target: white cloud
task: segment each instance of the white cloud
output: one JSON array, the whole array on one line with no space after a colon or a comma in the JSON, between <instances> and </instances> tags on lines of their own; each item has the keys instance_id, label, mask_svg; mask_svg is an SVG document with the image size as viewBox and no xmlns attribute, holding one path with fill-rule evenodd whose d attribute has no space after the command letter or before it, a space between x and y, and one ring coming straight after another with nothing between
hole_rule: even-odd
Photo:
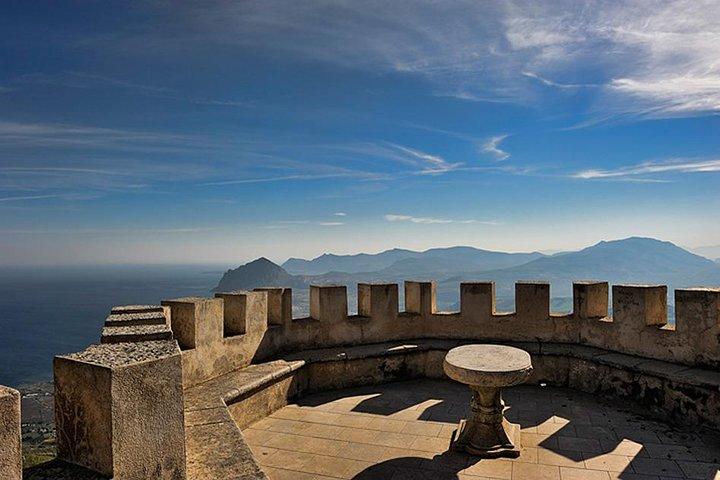
<instances>
[{"instance_id":1,"label":"white cloud","mask_svg":"<svg viewBox=\"0 0 720 480\"><path fill-rule=\"evenodd\" d=\"M499 222L489 221L467 220L455 220L443 218L427 217L418 217L406 215L392 214L384 214L384 219L389 222L408 222L418 224L472 224L495 225L499 225Z\"/></svg>"},{"instance_id":2,"label":"white cloud","mask_svg":"<svg viewBox=\"0 0 720 480\"><path fill-rule=\"evenodd\" d=\"M462 163L452 163L437 155L430 154L425 152L400 145L391 144L397 149L409 155L414 158L419 160L418 165L420 169L417 173L423 175L436 175L446 173L457 169L463 165Z\"/></svg>"},{"instance_id":3,"label":"white cloud","mask_svg":"<svg viewBox=\"0 0 720 480\"><path fill-rule=\"evenodd\" d=\"M346 224L343 222L319 222L318 225L323 226L341 226Z\"/></svg>"},{"instance_id":4,"label":"white cloud","mask_svg":"<svg viewBox=\"0 0 720 480\"><path fill-rule=\"evenodd\" d=\"M347 216L347 213L343 212L337 212L333 213L334 216L338 216L343 217Z\"/></svg>"},{"instance_id":5,"label":"white cloud","mask_svg":"<svg viewBox=\"0 0 720 480\"><path fill-rule=\"evenodd\" d=\"M510 156L510 154L503 150L499 148L501 142L509 136L505 134L503 135L499 135L488 138L482 146L481 149L482 152L487 153L493 156L500 161L508 159Z\"/></svg>"},{"instance_id":6,"label":"white cloud","mask_svg":"<svg viewBox=\"0 0 720 480\"><path fill-rule=\"evenodd\" d=\"M523 104L535 102L541 94L525 79L563 91L580 87L597 84L596 116L654 116L693 115L720 111L720 64L717 60L720 41L720 9L716 0L673 0L662 2L607 2L602 0L537 2L529 0L510 0L506 2L427 2L420 0L390 2L372 1L363 3L311 1L269 0L261 2L221 3L199 6L173 4L171 14L193 26L186 38L155 31L144 36L133 30L122 43L116 35L109 48L132 48L165 53L172 45L181 53L196 45L218 44L288 53L295 56L373 72L394 72L423 77L431 82L437 94L482 101L511 101Z\"/></svg>"},{"instance_id":7,"label":"white cloud","mask_svg":"<svg viewBox=\"0 0 720 480\"><path fill-rule=\"evenodd\" d=\"M619 179L641 175L668 173L697 173L720 172L720 159L702 160L696 160L681 159L662 162L647 162L637 165L605 170L601 169L590 169L579 172L573 175L574 178L585 179L600 179L617 178ZM657 181L650 179L635 179L642 181Z\"/></svg>"}]
</instances>

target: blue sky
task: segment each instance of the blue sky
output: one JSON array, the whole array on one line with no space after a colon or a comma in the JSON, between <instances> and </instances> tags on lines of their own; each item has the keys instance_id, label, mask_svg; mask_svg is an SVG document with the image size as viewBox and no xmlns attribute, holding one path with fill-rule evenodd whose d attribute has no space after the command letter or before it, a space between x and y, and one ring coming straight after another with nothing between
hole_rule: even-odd
<instances>
[{"instance_id":1,"label":"blue sky","mask_svg":"<svg viewBox=\"0 0 720 480\"><path fill-rule=\"evenodd\" d=\"M507 251L570 249L629 235L653 236L690 247L720 244L720 61L720 4L712 2L302 2L272 1L187 3L17 2L3 4L0 27L0 264L28 264L213 262L238 263L262 255L277 260L297 256L462 244Z\"/></svg>"}]
</instances>

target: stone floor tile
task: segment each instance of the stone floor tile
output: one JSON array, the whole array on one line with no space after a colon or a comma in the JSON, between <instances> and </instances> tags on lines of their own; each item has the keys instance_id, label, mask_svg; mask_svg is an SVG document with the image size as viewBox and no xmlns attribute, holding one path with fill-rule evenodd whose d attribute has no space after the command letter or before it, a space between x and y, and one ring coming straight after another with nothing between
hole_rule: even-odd
<instances>
[{"instance_id":1,"label":"stone floor tile","mask_svg":"<svg viewBox=\"0 0 720 480\"><path fill-rule=\"evenodd\" d=\"M711 463L692 461L684 461L680 460L676 462L687 478L694 479L720 479L720 464L716 463Z\"/></svg>"},{"instance_id":2,"label":"stone floor tile","mask_svg":"<svg viewBox=\"0 0 720 480\"><path fill-rule=\"evenodd\" d=\"M672 478L674 477L678 477L682 478L684 476L680 469L675 461L664 459L655 459L644 457L634 457L630 464L634 472L649 475L655 475Z\"/></svg>"},{"instance_id":3,"label":"stone floor tile","mask_svg":"<svg viewBox=\"0 0 720 480\"><path fill-rule=\"evenodd\" d=\"M455 432L458 428L458 424L445 424L443 425L442 425L441 429L437 436L439 437L451 439Z\"/></svg>"},{"instance_id":4,"label":"stone floor tile","mask_svg":"<svg viewBox=\"0 0 720 480\"><path fill-rule=\"evenodd\" d=\"M629 466L632 460L632 457L610 454L602 454L598 455L594 454L584 454L585 458L585 467L588 469L619 472L628 471L633 471Z\"/></svg>"},{"instance_id":5,"label":"stone floor tile","mask_svg":"<svg viewBox=\"0 0 720 480\"><path fill-rule=\"evenodd\" d=\"M559 448L558 441L556 436L544 435L528 433L521 433L521 445L528 447L540 447L550 449L555 449Z\"/></svg>"},{"instance_id":6,"label":"stone floor tile","mask_svg":"<svg viewBox=\"0 0 720 480\"><path fill-rule=\"evenodd\" d=\"M580 468L584 468L583 456L580 452L559 450L554 451L540 448L537 455L538 463L545 465L556 466L560 466Z\"/></svg>"},{"instance_id":7,"label":"stone floor tile","mask_svg":"<svg viewBox=\"0 0 720 480\"><path fill-rule=\"evenodd\" d=\"M318 480L317 476L314 474L303 472L272 467L264 467L263 469L268 476L273 480Z\"/></svg>"},{"instance_id":8,"label":"stone floor tile","mask_svg":"<svg viewBox=\"0 0 720 480\"><path fill-rule=\"evenodd\" d=\"M251 450L253 455L256 460L261 466L266 464L265 460L278 449L257 445L254 446L251 446Z\"/></svg>"},{"instance_id":9,"label":"stone floor tile","mask_svg":"<svg viewBox=\"0 0 720 480\"><path fill-rule=\"evenodd\" d=\"M345 458L376 463L382 461L387 448L383 446L349 442L345 442L345 444L335 455Z\"/></svg>"},{"instance_id":10,"label":"stone floor tile","mask_svg":"<svg viewBox=\"0 0 720 480\"><path fill-rule=\"evenodd\" d=\"M513 466L513 462L502 459L485 459L481 460L471 459L467 468L460 471L457 473L490 478L496 478L509 480L512 478ZM526 464L530 466L534 464Z\"/></svg>"},{"instance_id":11,"label":"stone floor tile","mask_svg":"<svg viewBox=\"0 0 720 480\"><path fill-rule=\"evenodd\" d=\"M374 464L369 462L363 462L356 460L347 459L322 455L312 455L310 459L302 466L301 471L344 479L353 477Z\"/></svg>"},{"instance_id":12,"label":"stone floor tile","mask_svg":"<svg viewBox=\"0 0 720 480\"><path fill-rule=\"evenodd\" d=\"M332 424L344 427L357 428L366 428L373 418L369 416L364 415L352 414L340 414L333 420Z\"/></svg>"},{"instance_id":13,"label":"stone floor tile","mask_svg":"<svg viewBox=\"0 0 720 480\"><path fill-rule=\"evenodd\" d=\"M520 455L516 458L511 458L507 460L515 462L538 463L538 453L540 449L535 447L526 447L522 446L520 451Z\"/></svg>"},{"instance_id":14,"label":"stone floor tile","mask_svg":"<svg viewBox=\"0 0 720 480\"><path fill-rule=\"evenodd\" d=\"M512 480L560 480L560 470L558 466L551 466L538 464L522 463L512 463Z\"/></svg>"},{"instance_id":15,"label":"stone floor tile","mask_svg":"<svg viewBox=\"0 0 720 480\"><path fill-rule=\"evenodd\" d=\"M625 439L619 441L617 440L606 440L601 439L600 441L603 453L604 452L612 454L629 456L633 457L638 456L648 456L644 448L643 444L631 440Z\"/></svg>"},{"instance_id":16,"label":"stone floor tile","mask_svg":"<svg viewBox=\"0 0 720 480\"><path fill-rule=\"evenodd\" d=\"M602 452L602 448L600 442L596 439L592 439L576 437L562 437L558 436L557 439L559 449L564 450L588 452Z\"/></svg>"},{"instance_id":17,"label":"stone floor tile","mask_svg":"<svg viewBox=\"0 0 720 480\"><path fill-rule=\"evenodd\" d=\"M274 433L270 433L262 430L258 430L251 428L242 431L243 436L248 445L252 446L255 445L263 445L277 434Z\"/></svg>"},{"instance_id":18,"label":"stone floor tile","mask_svg":"<svg viewBox=\"0 0 720 480\"><path fill-rule=\"evenodd\" d=\"M678 460L696 461L697 460L695 456L688 447L681 445L673 445L661 444L645 443L644 446L649 457L654 458L664 458Z\"/></svg>"},{"instance_id":19,"label":"stone floor tile","mask_svg":"<svg viewBox=\"0 0 720 480\"><path fill-rule=\"evenodd\" d=\"M420 435L432 437L436 437L440 434L443 425L438 423L433 422L415 421L408 421L400 432L413 435Z\"/></svg>"},{"instance_id":20,"label":"stone floor tile","mask_svg":"<svg viewBox=\"0 0 720 480\"><path fill-rule=\"evenodd\" d=\"M402 420L393 420L388 418L384 416L374 416L371 420L364 428L374 430L378 430L386 432L393 432L398 433L402 431L405 426L407 422Z\"/></svg>"},{"instance_id":21,"label":"stone floor tile","mask_svg":"<svg viewBox=\"0 0 720 480\"><path fill-rule=\"evenodd\" d=\"M403 448L409 448L415 438L415 436L391 432L377 431L374 437L369 443L388 447Z\"/></svg>"},{"instance_id":22,"label":"stone floor tile","mask_svg":"<svg viewBox=\"0 0 720 480\"><path fill-rule=\"evenodd\" d=\"M596 470L588 470L580 468L560 467L560 476L561 480L610 480L610 476L607 472Z\"/></svg>"},{"instance_id":23,"label":"stone floor tile","mask_svg":"<svg viewBox=\"0 0 720 480\"><path fill-rule=\"evenodd\" d=\"M447 451L450 447L449 439L437 437L432 437L417 435L410 445L410 448L416 450L427 451L435 453L439 453Z\"/></svg>"}]
</instances>

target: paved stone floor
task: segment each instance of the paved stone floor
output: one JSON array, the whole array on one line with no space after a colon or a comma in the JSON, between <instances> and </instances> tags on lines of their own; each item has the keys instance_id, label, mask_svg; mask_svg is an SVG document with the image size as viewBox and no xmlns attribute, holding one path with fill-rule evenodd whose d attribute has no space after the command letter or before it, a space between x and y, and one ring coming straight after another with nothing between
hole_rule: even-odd
<instances>
[{"instance_id":1,"label":"paved stone floor","mask_svg":"<svg viewBox=\"0 0 720 480\"><path fill-rule=\"evenodd\" d=\"M469 404L469 390L461 385L445 381L420 380L328 392L302 398L298 404L289 405L243 431L257 459L272 480L347 479L381 479L402 480L445 479L608 480L657 480L669 478L720 479L720 437L698 430L678 430L623 409L622 405L570 390L545 387L516 387L505 391L506 417L522 426L523 449L519 459L484 460L448 451L449 441L458 421L464 417Z\"/></svg>"}]
</instances>

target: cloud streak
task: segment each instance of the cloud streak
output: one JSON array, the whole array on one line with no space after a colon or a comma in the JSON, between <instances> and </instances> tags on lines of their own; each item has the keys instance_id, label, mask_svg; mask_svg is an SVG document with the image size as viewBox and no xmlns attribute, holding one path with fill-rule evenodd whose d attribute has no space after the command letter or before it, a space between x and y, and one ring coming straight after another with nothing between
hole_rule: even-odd
<instances>
[{"instance_id":1,"label":"cloud streak","mask_svg":"<svg viewBox=\"0 0 720 480\"><path fill-rule=\"evenodd\" d=\"M509 136L506 134L489 137L483 144L481 148L481 152L487 153L493 156L496 160L501 161L505 160L510 158L510 154L507 152L499 148L500 144Z\"/></svg>"},{"instance_id":2,"label":"cloud streak","mask_svg":"<svg viewBox=\"0 0 720 480\"><path fill-rule=\"evenodd\" d=\"M428 225L433 224L471 224L494 225L499 225L499 222L489 221L467 220L456 220L444 218L428 217L417 217L408 215L392 214L386 214L383 218L389 222L405 222Z\"/></svg>"},{"instance_id":3,"label":"cloud streak","mask_svg":"<svg viewBox=\"0 0 720 480\"><path fill-rule=\"evenodd\" d=\"M720 159L702 160L691 160L681 159L662 162L646 162L638 165L623 167L615 169L590 169L578 172L573 175L574 178L587 180L598 179L620 179L651 174L674 173L699 173L720 172ZM651 179L648 181L655 181Z\"/></svg>"},{"instance_id":4,"label":"cloud streak","mask_svg":"<svg viewBox=\"0 0 720 480\"><path fill-rule=\"evenodd\" d=\"M717 46L720 41L720 11L715 0L675 0L659 3L586 1L581 4L571 0L543 3L525 0L489 3L465 1L438 3L410 0L389 3L371 0L363 4L312 1L270 0L243 4L221 2L210 6L176 5L164 13L191 26L192 34L183 39L160 32L111 38L115 45L167 52L172 45L178 52L209 43L283 53L296 57L374 72L390 72L421 77L430 81L437 94L475 101L539 103L548 87L571 94L580 87L597 87L590 113L594 116L662 117L720 112L720 64L717 60Z\"/></svg>"}]
</instances>

